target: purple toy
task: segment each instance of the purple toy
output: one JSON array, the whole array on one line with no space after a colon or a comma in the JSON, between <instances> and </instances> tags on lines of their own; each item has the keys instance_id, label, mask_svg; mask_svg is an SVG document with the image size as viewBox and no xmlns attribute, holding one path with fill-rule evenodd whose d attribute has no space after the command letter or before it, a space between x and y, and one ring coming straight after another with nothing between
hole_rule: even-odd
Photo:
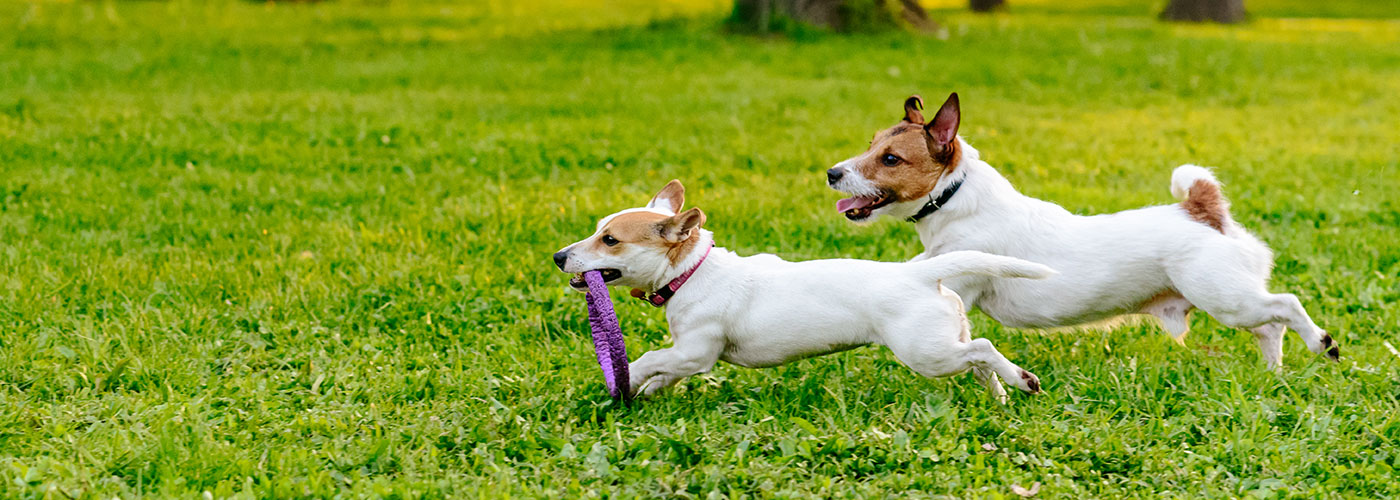
<instances>
[{"instance_id":1,"label":"purple toy","mask_svg":"<svg viewBox=\"0 0 1400 500\"><path fill-rule=\"evenodd\" d=\"M598 361L603 371L609 392L614 399L630 399L630 381L627 356L623 337L608 290L599 270L582 273L588 287L586 299L594 344Z\"/></svg>"}]
</instances>

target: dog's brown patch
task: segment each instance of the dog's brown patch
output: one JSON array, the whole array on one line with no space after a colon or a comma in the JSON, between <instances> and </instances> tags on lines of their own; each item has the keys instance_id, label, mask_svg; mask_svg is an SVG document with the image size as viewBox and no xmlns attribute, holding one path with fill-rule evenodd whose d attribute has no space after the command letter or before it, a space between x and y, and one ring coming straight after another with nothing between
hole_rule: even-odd
<instances>
[{"instance_id":1,"label":"dog's brown patch","mask_svg":"<svg viewBox=\"0 0 1400 500\"><path fill-rule=\"evenodd\" d=\"M667 252L668 258L674 266L686 257L699 241L699 229L706 219L705 215L699 208L692 208L686 211L669 218L661 222L659 230L664 241L670 246Z\"/></svg>"},{"instance_id":2,"label":"dog's brown patch","mask_svg":"<svg viewBox=\"0 0 1400 500\"><path fill-rule=\"evenodd\" d=\"M667 252L668 259L673 266L679 264L695 248L699 241L700 235L698 231L692 231L688 238L678 243L671 245Z\"/></svg>"},{"instance_id":3,"label":"dog's brown patch","mask_svg":"<svg viewBox=\"0 0 1400 500\"><path fill-rule=\"evenodd\" d=\"M897 201L907 201L927 197L941 177L949 173L960 160L961 152L956 141L931 154L921 125L902 122L877 134L870 148L855 168L864 177L886 192L894 196ZM883 161L886 154L891 154L899 158L900 162L893 166L884 165Z\"/></svg>"},{"instance_id":4,"label":"dog's brown patch","mask_svg":"<svg viewBox=\"0 0 1400 500\"><path fill-rule=\"evenodd\" d=\"M695 230L705 221L705 215L698 209L692 209L674 217L652 212L632 212L619 215L608 222L599 234L591 243L594 250L601 253L618 254L628 245L642 245L665 252L672 264L677 264L686 257L699 241L699 231ZM610 246L606 243L607 237L615 238L618 243Z\"/></svg>"},{"instance_id":5,"label":"dog's brown patch","mask_svg":"<svg viewBox=\"0 0 1400 500\"><path fill-rule=\"evenodd\" d=\"M1203 179L1197 179L1190 188L1187 198L1180 203L1182 207L1192 219L1224 233L1225 224L1229 217L1228 205L1218 185Z\"/></svg>"},{"instance_id":6,"label":"dog's brown patch","mask_svg":"<svg viewBox=\"0 0 1400 500\"><path fill-rule=\"evenodd\" d=\"M896 125L876 133L868 150L858 158L855 168L860 175L897 201L910 201L927 197L944 175L951 173L961 160L962 150L955 136L960 114L955 93L939 110L932 123L925 124L921 110L922 100L912 95L904 104L905 118ZM893 165L884 164L886 155L894 155L899 161Z\"/></svg>"},{"instance_id":7,"label":"dog's brown patch","mask_svg":"<svg viewBox=\"0 0 1400 500\"><path fill-rule=\"evenodd\" d=\"M593 249L601 253L619 254L628 245L644 245L660 248L664 248L670 245L662 237L659 225L670 217L654 212L632 212L619 215L610 220L602 229L598 236L591 243ZM615 238L619 243L610 246L605 243L607 237Z\"/></svg>"}]
</instances>

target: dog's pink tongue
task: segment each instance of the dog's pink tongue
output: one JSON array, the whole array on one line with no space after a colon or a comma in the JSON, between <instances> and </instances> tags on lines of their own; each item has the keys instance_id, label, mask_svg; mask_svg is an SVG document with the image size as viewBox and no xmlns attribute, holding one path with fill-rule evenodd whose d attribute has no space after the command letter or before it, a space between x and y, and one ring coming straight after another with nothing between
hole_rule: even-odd
<instances>
[{"instance_id":1,"label":"dog's pink tongue","mask_svg":"<svg viewBox=\"0 0 1400 500\"><path fill-rule=\"evenodd\" d=\"M853 209L863 208L869 206L875 201L874 198L858 196L856 197L846 198L838 201L837 206L838 212L846 212Z\"/></svg>"}]
</instances>

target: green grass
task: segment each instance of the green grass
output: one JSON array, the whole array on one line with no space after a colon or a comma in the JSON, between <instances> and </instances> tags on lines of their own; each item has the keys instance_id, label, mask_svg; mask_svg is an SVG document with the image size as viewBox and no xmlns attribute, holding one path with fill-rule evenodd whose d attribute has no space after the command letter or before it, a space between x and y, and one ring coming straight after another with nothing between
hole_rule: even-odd
<instances>
[{"instance_id":1,"label":"green grass","mask_svg":"<svg viewBox=\"0 0 1400 500\"><path fill-rule=\"evenodd\" d=\"M807 33L795 40L724 35L719 26L729 7L717 2L609 2L609 10L581 0L522 6L503 0L463 6L386 3L0 3L0 496L11 497L444 496L607 497L1011 496L1010 485L1042 482L1041 497L1168 496L1400 496L1400 354L1400 289L1400 26L1377 1L1332 2L1315 14L1298 0L1250 0L1253 22L1234 27L1159 24L1145 3L1097 1L1082 9L1055 9L1012 0L1012 11L987 17L939 8L947 39L896 34L844 37ZM602 215L641 203L670 178L683 178L722 245L742 253L771 252L792 259L843 257L902 260L920 250L912 228L896 221L854 228L836 214L821 171L863 148L871 133L899 119L902 99L915 91L935 100L956 89L963 96L963 133L1023 191L1087 214L1167 202L1169 169L1185 161L1217 166L1238 219L1278 253L1274 289L1294 292L1343 345L1343 363L1324 363L1289 335L1283 375L1264 371L1251 337L1197 314L1184 347L1150 325L1054 334L1010 330L976 314L974 332L1041 377L1047 392L998 407L968 376L923 380L874 347L762 371L722 365L651 401L626 409L607 400L590 345L583 302L548 261L550 252L587 234ZM631 300L618 306L632 356L668 344L662 312Z\"/></svg>"}]
</instances>

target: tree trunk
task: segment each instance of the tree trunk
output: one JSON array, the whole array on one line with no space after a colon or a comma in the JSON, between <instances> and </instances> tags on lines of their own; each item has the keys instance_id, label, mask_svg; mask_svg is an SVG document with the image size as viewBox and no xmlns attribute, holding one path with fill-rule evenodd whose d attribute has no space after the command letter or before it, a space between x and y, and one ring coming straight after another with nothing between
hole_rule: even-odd
<instances>
[{"instance_id":1,"label":"tree trunk","mask_svg":"<svg viewBox=\"0 0 1400 500\"><path fill-rule=\"evenodd\" d=\"M838 31L864 31L885 28L907 27L924 30L937 28L916 0L736 0L731 21L747 31L768 32L783 29L793 22Z\"/></svg>"},{"instance_id":2,"label":"tree trunk","mask_svg":"<svg viewBox=\"0 0 1400 500\"><path fill-rule=\"evenodd\" d=\"M970 9L975 12L989 12L999 8L1005 5L1005 0L970 0Z\"/></svg>"},{"instance_id":3,"label":"tree trunk","mask_svg":"<svg viewBox=\"0 0 1400 500\"><path fill-rule=\"evenodd\" d=\"M1160 15L1161 19L1171 21L1205 22L1210 21L1221 23L1237 23L1243 21L1246 16L1243 0L1171 0L1167 6Z\"/></svg>"}]
</instances>

